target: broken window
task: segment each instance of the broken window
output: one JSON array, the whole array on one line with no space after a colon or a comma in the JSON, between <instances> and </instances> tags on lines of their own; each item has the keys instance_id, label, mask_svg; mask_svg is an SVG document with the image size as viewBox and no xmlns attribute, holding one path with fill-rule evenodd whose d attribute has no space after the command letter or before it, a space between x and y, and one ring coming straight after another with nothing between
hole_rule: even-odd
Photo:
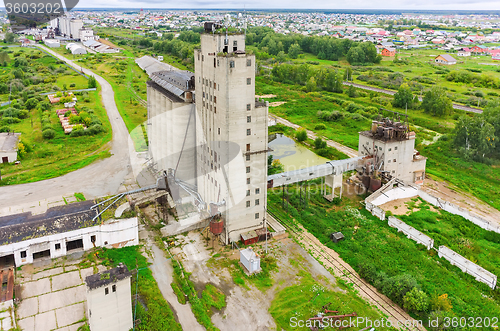
<instances>
[{"instance_id":1,"label":"broken window","mask_svg":"<svg viewBox=\"0 0 500 331\"><path fill-rule=\"evenodd\" d=\"M57 250L61 249L61 244L60 243L56 243L55 245L55 249Z\"/></svg>"},{"instance_id":2,"label":"broken window","mask_svg":"<svg viewBox=\"0 0 500 331\"><path fill-rule=\"evenodd\" d=\"M251 109L251 104L247 104L247 111L250 111Z\"/></svg>"},{"instance_id":3,"label":"broken window","mask_svg":"<svg viewBox=\"0 0 500 331\"><path fill-rule=\"evenodd\" d=\"M251 121L251 116L247 116L247 123L250 123Z\"/></svg>"},{"instance_id":4,"label":"broken window","mask_svg":"<svg viewBox=\"0 0 500 331\"><path fill-rule=\"evenodd\" d=\"M21 258L26 258L27 254L27 252L25 251L21 251L20 254Z\"/></svg>"},{"instance_id":5,"label":"broken window","mask_svg":"<svg viewBox=\"0 0 500 331\"><path fill-rule=\"evenodd\" d=\"M229 68L234 68L235 66L235 62L234 61L230 61L229 66L231 67Z\"/></svg>"},{"instance_id":6,"label":"broken window","mask_svg":"<svg viewBox=\"0 0 500 331\"><path fill-rule=\"evenodd\" d=\"M260 194L260 188L256 188L255 190L255 194Z\"/></svg>"},{"instance_id":7,"label":"broken window","mask_svg":"<svg viewBox=\"0 0 500 331\"><path fill-rule=\"evenodd\" d=\"M259 213L255 213L255 219L259 219Z\"/></svg>"},{"instance_id":8,"label":"broken window","mask_svg":"<svg viewBox=\"0 0 500 331\"><path fill-rule=\"evenodd\" d=\"M246 155L246 161L250 161L250 155Z\"/></svg>"},{"instance_id":9,"label":"broken window","mask_svg":"<svg viewBox=\"0 0 500 331\"><path fill-rule=\"evenodd\" d=\"M250 201L246 201L246 206L247 208L250 207Z\"/></svg>"},{"instance_id":10,"label":"broken window","mask_svg":"<svg viewBox=\"0 0 500 331\"><path fill-rule=\"evenodd\" d=\"M112 285L112 292L116 292L116 285Z\"/></svg>"},{"instance_id":11,"label":"broken window","mask_svg":"<svg viewBox=\"0 0 500 331\"><path fill-rule=\"evenodd\" d=\"M246 168L246 173L250 173L250 168L248 165Z\"/></svg>"},{"instance_id":12,"label":"broken window","mask_svg":"<svg viewBox=\"0 0 500 331\"><path fill-rule=\"evenodd\" d=\"M251 129L247 129L247 136L251 135Z\"/></svg>"},{"instance_id":13,"label":"broken window","mask_svg":"<svg viewBox=\"0 0 500 331\"><path fill-rule=\"evenodd\" d=\"M259 205L260 203L259 199L256 199L255 201L255 205Z\"/></svg>"},{"instance_id":14,"label":"broken window","mask_svg":"<svg viewBox=\"0 0 500 331\"><path fill-rule=\"evenodd\" d=\"M246 192L246 196L250 196L250 190L247 190Z\"/></svg>"},{"instance_id":15,"label":"broken window","mask_svg":"<svg viewBox=\"0 0 500 331\"><path fill-rule=\"evenodd\" d=\"M107 286L105 289L105 295L108 295L109 293L109 289Z\"/></svg>"}]
</instances>

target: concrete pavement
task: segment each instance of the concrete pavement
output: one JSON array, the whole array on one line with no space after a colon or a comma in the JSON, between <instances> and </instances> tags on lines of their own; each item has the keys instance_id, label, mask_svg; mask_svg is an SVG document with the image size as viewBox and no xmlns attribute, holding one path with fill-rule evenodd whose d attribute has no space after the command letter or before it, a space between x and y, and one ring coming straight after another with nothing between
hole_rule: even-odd
<instances>
[{"instance_id":1,"label":"concrete pavement","mask_svg":"<svg viewBox=\"0 0 500 331\"><path fill-rule=\"evenodd\" d=\"M63 200L62 196L70 196L77 192L82 192L87 199L124 192L130 188L137 187L137 177L146 177L139 174L146 159L141 159L135 151L134 146L124 122L119 113L114 98L114 92L110 84L100 76L87 69L82 69L85 74L94 76L102 88L101 92L102 100L112 127L112 140L108 143L112 156L106 159L95 162L88 166L60 177L32 183L0 187L0 216L6 215L22 211L42 212L52 203ZM79 70L81 66L43 46L37 46L57 57L71 66ZM136 166L133 172L132 166Z\"/></svg>"}]
</instances>

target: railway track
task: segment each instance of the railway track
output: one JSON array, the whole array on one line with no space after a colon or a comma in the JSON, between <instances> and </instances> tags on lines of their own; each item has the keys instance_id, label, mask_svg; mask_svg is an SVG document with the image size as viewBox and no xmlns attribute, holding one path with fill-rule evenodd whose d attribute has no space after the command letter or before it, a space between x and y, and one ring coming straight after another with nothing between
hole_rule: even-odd
<instances>
[{"instance_id":1,"label":"railway track","mask_svg":"<svg viewBox=\"0 0 500 331\"><path fill-rule=\"evenodd\" d=\"M361 295L371 303L377 306L379 310L388 315L393 327L412 331L416 330L421 331L427 330L418 321L409 316L406 312L396 305L388 298L380 293L371 285L365 281L345 262L341 258L330 253L327 250L321 249L322 244L319 240L304 229L283 218L280 217L280 212L276 210L270 210L266 211L291 232L303 244L305 249L313 251L324 261L323 265L326 267L331 266L337 276L352 283L359 291Z\"/></svg>"}]
</instances>

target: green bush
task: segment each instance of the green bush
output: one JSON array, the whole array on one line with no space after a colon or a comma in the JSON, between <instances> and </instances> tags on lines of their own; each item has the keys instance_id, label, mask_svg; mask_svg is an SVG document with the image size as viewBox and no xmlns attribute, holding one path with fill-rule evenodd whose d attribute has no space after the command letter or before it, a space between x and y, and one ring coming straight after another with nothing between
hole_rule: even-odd
<instances>
[{"instance_id":1,"label":"green bush","mask_svg":"<svg viewBox=\"0 0 500 331\"><path fill-rule=\"evenodd\" d=\"M48 129L47 129L42 132L42 137L45 139L53 139L55 137L56 133L52 128Z\"/></svg>"},{"instance_id":2,"label":"green bush","mask_svg":"<svg viewBox=\"0 0 500 331\"><path fill-rule=\"evenodd\" d=\"M325 125L321 123L319 124L317 124L314 129L317 130L324 130L326 129L326 125Z\"/></svg>"},{"instance_id":3,"label":"green bush","mask_svg":"<svg viewBox=\"0 0 500 331\"><path fill-rule=\"evenodd\" d=\"M20 122L20 119L13 117L3 117L2 120L2 124L4 125L15 124Z\"/></svg>"},{"instance_id":4,"label":"green bush","mask_svg":"<svg viewBox=\"0 0 500 331\"><path fill-rule=\"evenodd\" d=\"M307 138L307 131L305 129L301 129L296 132L296 137L297 141L302 142L306 140Z\"/></svg>"},{"instance_id":5,"label":"green bush","mask_svg":"<svg viewBox=\"0 0 500 331\"><path fill-rule=\"evenodd\" d=\"M53 127L49 124L44 124L42 127L42 131L45 131L49 129L53 130Z\"/></svg>"}]
</instances>

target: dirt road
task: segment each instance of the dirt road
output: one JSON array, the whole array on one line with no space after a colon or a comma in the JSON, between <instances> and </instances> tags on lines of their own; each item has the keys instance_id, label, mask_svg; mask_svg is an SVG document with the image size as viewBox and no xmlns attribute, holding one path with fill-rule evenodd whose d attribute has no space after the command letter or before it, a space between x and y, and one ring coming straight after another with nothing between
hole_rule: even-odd
<instances>
[{"instance_id":1,"label":"dirt road","mask_svg":"<svg viewBox=\"0 0 500 331\"><path fill-rule=\"evenodd\" d=\"M183 330L202 331L206 329L200 325L196 319L192 311L189 302L184 305L180 304L171 286L172 281L173 269L170 261L166 259L162 250L153 243L150 243L149 247L151 248L153 255L153 259L149 259L151 263L150 268L155 279L163 296L171 306L174 313L177 317L178 321L181 325Z\"/></svg>"},{"instance_id":2,"label":"dirt road","mask_svg":"<svg viewBox=\"0 0 500 331\"><path fill-rule=\"evenodd\" d=\"M331 140L325 140L328 146L332 147L347 155L349 157L354 157L358 156L358 152L357 151L353 149L343 145L335 141ZM292 128L296 130L300 128L300 126L289 121L283 118L274 115L272 116L276 118L276 122ZM316 139L318 136L312 131L307 130L307 134L310 139Z\"/></svg>"},{"instance_id":3,"label":"dirt road","mask_svg":"<svg viewBox=\"0 0 500 331\"><path fill-rule=\"evenodd\" d=\"M71 195L77 192L82 192L88 198L92 198L117 193L127 177L131 172L131 162L137 163L137 154L133 148L133 144L129 143L130 137L124 122L119 113L114 98L114 92L110 84L103 78L86 69L82 69L85 74L94 76L102 88L101 94L103 104L107 112L112 128L112 139L109 145L112 156L106 159L98 161L84 168L72 172L60 177L32 183L0 187L0 216L5 207L14 206L22 203L37 202L41 200ZM41 48L77 69L80 70L80 66L60 55L43 46L37 45ZM130 176L132 181L136 181L134 176Z\"/></svg>"},{"instance_id":4,"label":"dirt road","mask_svg":"<svg viewBox=\"0 0 500 331\"><path fill-rule=\"evenodd\" d=\"M395 95L396 91L378 88L375 87L348 82L343 82L344 85L351 85L357 88L386 94L391 95ZM453 107L455 109L463 110L468 112L481 113L484 111L478 108L470 107L454 103L453 104L452 103ZM418 97L419 101L422 101L422 97Z\"/></svg>"}]
</instances>

